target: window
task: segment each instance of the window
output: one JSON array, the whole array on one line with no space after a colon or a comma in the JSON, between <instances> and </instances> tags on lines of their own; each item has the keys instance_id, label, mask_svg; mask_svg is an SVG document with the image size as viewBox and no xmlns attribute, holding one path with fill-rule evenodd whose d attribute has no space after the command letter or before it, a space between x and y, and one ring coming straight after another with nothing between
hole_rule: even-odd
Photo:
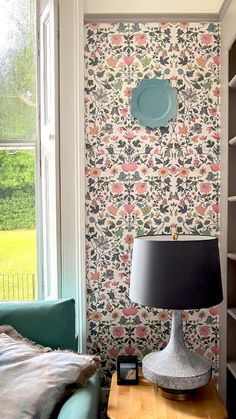
<instances>
[{"instance_id":1,"label":"window","mask_svg":"<svg viewBox=\"0 0 236 419\"><path fill-rule=\"evenodd\" d=\"M35 181L35 152L36 130L36 52L35 31L36 13L34 0L0 0L1 11L0 16L0 300L37 299L36 250Z\"/></svg>"}]
</instances>

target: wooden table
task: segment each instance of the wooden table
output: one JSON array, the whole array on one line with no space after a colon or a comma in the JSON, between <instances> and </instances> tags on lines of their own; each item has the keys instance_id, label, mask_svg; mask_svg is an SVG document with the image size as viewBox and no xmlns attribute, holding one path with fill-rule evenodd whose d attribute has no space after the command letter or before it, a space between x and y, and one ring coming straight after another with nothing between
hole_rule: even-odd
<instances>
[{"instance_id":1,"label":"wooden table","mask_svg":"<svg viewBox=\"0 0 236 419\"><path fill-rule=\"evenodd\" d=\"M113 374L111 385L108 404L108 418L113 419L191 419L227 419L227 412L216 388L212 382L197 390L192 399L183 401L176 401L170 400L159 395L155 386L150 383L140 375L138 385L117 385L117 372Z\"/></svg>"}]
</instances>

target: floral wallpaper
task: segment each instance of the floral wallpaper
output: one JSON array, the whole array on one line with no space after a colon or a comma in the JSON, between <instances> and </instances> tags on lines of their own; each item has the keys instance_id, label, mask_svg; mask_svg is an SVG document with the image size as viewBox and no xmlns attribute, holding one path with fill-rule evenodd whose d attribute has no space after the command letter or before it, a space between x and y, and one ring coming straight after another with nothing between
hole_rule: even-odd
<instances>
[{"instance_id":1,"label":"floral wallpaper","mask_svg":"<svg viewBox=\"0 0 236 419\"><path fill-rule=\"evenodd\" d=\"M89 350L102 356L104 382L108 381L115 368L118 354L137 354L140 361L148 351L164 348L169 338L171 312L138 306L129 300L129 281L133 239L136 235L157 234L170 234L174 228L181 234L217 234L219 229L219 197L220 177L219 154L220 150L219 85L220 53L220 28L218 23L120 23L116 24L87 24L86 29L85 64L85 121L87 190L86 195L86 232ZM131 116L129 107L132 90L144 77L166 79L177 89L178 105L178 114L167 126L155 129L141 127L136 119ZM217 373L219 351L218 328L218 308L214 308L183 312L184 332L186 341L189 347L212 360L216 377Z\"/></svg>"}]
</instances>

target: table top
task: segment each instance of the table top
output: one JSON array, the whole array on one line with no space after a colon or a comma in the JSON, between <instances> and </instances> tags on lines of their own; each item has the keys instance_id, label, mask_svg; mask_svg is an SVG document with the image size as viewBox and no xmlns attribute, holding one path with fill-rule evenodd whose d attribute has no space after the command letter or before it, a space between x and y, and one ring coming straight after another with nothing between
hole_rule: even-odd
<instances>
[{"instance_id":1,"label":"table top","mask_svg":"<svg viewBox=\"0 0 236 419\"><path fill-rule=\"evenodd\" d=\"M228 415L220 396L212 381L209 382L206 386L199 388L191 399L183 401L176 401L165 398L158 394L156 386L144 379L140 373L138 385L117 385L117 373L115 372L112 378L108 404L108 418L113 419L201 419L227 419Z\"/></svg>"}]
</instances>

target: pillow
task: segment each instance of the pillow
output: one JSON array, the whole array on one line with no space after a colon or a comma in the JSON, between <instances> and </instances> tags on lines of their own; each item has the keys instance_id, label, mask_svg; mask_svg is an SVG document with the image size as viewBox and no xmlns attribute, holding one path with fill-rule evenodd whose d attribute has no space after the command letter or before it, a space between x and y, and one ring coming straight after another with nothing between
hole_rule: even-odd
<instances>
[{"instance_id":1,"label":"pillow","mask_svg":"<svg viewBox=\"0 0 236 419\"><path fill-rule=\"evenodd\" d=\"M52 416L55 406L66 393L68 398L68 391L73 392L79 387L84 386L89 378L99 369L99 358L95 356L78 354L70 351L54 350L36 344L26 339L10 326L0 326L0 416L5 419L46 419Z\"/></svg>"}]
</instances>

